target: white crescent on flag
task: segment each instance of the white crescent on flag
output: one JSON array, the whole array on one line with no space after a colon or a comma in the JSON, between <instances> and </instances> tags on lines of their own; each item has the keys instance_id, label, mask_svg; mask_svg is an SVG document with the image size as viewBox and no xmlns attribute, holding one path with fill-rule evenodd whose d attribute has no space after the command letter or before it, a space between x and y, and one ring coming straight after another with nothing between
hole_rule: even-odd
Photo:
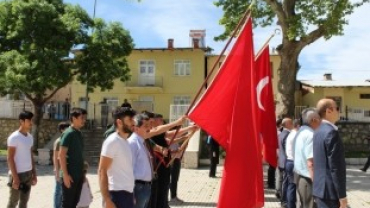
<instances>
[{"instance_id":1,"label":"white crescent on flag","mask_svg":"<svg viewBox=\"0 0 370 208\"><path fill-rule=\"evenodd\" d=\"M267 76L263 78L258 82L256 89L257 94L257 98L258 106L261 110L265 111L265 109L261 102L261 94L263 89L269 82L269 77Z\"/></svg>"}]
</instances>

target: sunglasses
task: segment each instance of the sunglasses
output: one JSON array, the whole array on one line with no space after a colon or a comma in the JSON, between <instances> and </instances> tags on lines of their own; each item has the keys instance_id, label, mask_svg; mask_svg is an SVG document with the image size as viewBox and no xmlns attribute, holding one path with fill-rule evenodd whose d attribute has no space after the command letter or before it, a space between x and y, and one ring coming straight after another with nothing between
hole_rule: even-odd
<instances>
[{"instance_id":1,"label":"sunglasses","mask_svg":"<svg viewBox=\"0 0 370 208\"><path fill-rule=\"evenodd\" d=\"M335 110L339 112L340 108L337 106L338 107L333 108L335 107L328 107L331 109L337 109Z\"/></svg>"}]
</instances>

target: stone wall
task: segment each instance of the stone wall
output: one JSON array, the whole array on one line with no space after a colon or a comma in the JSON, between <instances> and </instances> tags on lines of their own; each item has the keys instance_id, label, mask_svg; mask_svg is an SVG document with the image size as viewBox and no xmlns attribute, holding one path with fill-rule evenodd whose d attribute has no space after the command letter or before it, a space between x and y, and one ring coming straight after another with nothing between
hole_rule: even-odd
<instances>
[{"instance_id":1,"label":"stone wall","mask_svg":"<svg viewBox=\"0 0 370 208\"><path fill-rule=\"evenodd\" d=\"M7 139L10 134L19 128L19 120L17 119L10 119L0 118L0 149L6 149L7 143ZM52 120L53 121L47 120L42 120L41 122L39 136L39 148L42 148L52 137L57 131L57 126L60 121L56 121Z\"/></svg>"},{"instance_id":2,"label":"stone wall","mask_svg":"<svg viewBox=\"0 0 370 208\"><path fill-rule=\"evenodd\" d=\"M369 147L370 137L370 123L368 122L356 122L340 121L342 122L338 122L337 126L339 127L339 132L344 142L346 151L368 151L370 146Z\"/></svg>"}]
</instances>

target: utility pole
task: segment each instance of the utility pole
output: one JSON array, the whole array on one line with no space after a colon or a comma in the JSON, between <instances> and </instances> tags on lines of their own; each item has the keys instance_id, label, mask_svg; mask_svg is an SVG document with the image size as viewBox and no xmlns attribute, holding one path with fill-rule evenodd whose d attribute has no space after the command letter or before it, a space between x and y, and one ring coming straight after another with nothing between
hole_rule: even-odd
<instances>
[{"instance_id":1,"label":"utility pole","mask_svg":"<svg viewBox=\"0 0 370 208\"><path fill-rule=\"evenodd\" d=\"M88 76L88 72L86 72L86 87L85 102L86 105L85 106L86 111L88 112L89 96L88 98L89 94L89 87ZM93 18L93 20L95 19L96 11L97 0L94 0ZM94 28L93 26L92 33L94 32Z\"/></svg>"}]
</instances>

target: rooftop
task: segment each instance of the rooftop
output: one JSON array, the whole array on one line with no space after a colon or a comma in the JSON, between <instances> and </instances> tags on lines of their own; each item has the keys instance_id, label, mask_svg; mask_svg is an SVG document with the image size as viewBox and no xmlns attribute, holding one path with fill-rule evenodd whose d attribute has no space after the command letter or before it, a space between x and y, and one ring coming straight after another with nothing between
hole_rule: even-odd
<instances>
[{"instance_id":1,"label":"rooftop","mask_svg":"<svg viewBox=\"0 0 370 208\"><path fill-rule=\"evenodd\" d=\"M328 88L347 87L370 87L370 82L368 81L360 81L342 80L318 80L320 81L312 80L300 80L300 82L304 85L312 87L323 87Z\"/></svg>"}]
</instances>

